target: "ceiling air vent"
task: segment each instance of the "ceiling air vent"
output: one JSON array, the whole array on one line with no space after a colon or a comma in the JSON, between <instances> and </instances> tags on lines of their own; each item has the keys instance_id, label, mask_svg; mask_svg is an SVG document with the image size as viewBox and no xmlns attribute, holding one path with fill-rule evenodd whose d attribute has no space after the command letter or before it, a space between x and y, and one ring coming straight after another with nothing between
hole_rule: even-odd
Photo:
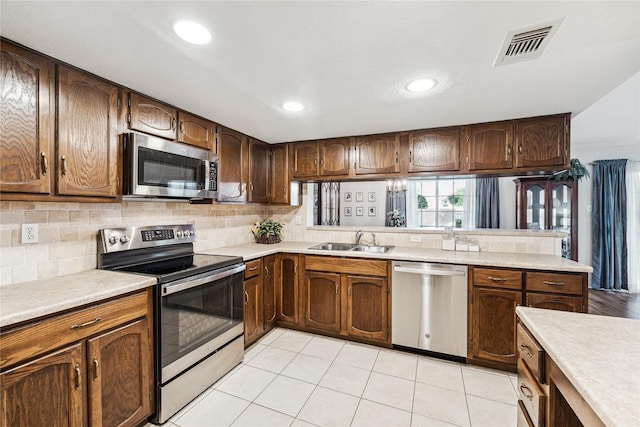
<instances>
[{"instance_id":1,"label":"ceiling air vent","mask_svg":"<svg viewBox=\"0 0 640 427\"><path fill-rule=\"evenodd\" d=\"M546 47L551 37L556 31L562 20L562 19L556 21L521 30L511 31L506 36L498 56L494 64L494 67L538 58Z\"/></svg>"}]
</instances>

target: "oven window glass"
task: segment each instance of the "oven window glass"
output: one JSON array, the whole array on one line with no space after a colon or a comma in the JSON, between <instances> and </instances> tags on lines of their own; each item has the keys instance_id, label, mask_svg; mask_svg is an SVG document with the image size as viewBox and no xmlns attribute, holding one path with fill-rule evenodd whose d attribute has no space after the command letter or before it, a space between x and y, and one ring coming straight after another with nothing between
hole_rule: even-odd
<instances>
[{"instance_id":1,"label":"oven window glass","mask_svg":"<svg viewBox=\"0 0 640 427\"><path fill-rule=\"evenodd\" d=\"M174 154L163 152L142 147L138 147L138 181L139 185L143 185L159 187L179 189L200 190L205 188L205 163L199 160Z\"/></svg>"},{"instance_id":2,"label":"oven window glass","mask_svg":"<svg viewBox=\"0 0 640 427\"><path fill-rule=\"evenodd\" d=\"M161 298L160 318L161 340L161 366L165 367L183 356L205 344L243 321L243 272L231 276L165 296Z\"/></svg>"}]
</instances>

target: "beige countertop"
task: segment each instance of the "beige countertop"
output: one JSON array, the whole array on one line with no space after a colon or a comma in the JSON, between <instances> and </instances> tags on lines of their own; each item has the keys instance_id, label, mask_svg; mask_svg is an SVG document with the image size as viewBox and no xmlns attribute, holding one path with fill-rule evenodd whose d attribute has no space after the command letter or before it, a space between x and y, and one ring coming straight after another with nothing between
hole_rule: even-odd
<instances>
[{"instance_id":1,"label":"beige countertop","mask_svg":"<svg viewBox=\"0 0 640 427\"><path fill-rule=\"evenodd\" d=\"M0 327L6 326L59 312L138 290L154 285L156 278L132 274L97 269L84 272L60 276L54 278L0 286Z\"/></svg>"},{"instance_id":2,"label":"beige countertop","mask_svg":"<svg viewBox=\"0 0 640 427\"><path fill-rule=\"evenodd\" d=\"M446 251L438 249L433 249L402 247L394 247L390 252L385 254L347 251L333 251L308 249L323 242L285 242L274 244L263 244L251 243L200 251L204 253L224 255L242 256L245 261L277 253L295 253L352 257L444 263L503 267L542 270L551 270L571 272L592 272L592 267L557 256L550 255L515 253Z\"/></svg>"},{"instance_id":3,"label":"beige countertop","mask_svg":"<svg viewBox=\"0 0 640 427\"><path fill-rule=\"evenodd\" d=\"M638 426L640 421L640 320L522 307L517 307L517 315L596 414L608 426Z\"/></svg>"}]
</instances>

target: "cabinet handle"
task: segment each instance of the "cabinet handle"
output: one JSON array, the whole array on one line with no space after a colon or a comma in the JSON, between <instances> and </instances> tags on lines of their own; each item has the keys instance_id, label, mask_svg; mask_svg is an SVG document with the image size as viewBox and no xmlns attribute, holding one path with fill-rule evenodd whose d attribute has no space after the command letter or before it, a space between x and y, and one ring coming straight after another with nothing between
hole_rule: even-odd
<instances>
[{"instance_id":1,"label":"cabinet handle","mask_svg":"<svg viewBox=\"0 0 640 427\"><path fill-rule=\"evenodd\" d=\"M563 286L566 284L563 282L559 282L547 281L543 281L544 286L545 285L558 286Z\"/></svg>"},{"instance_id":2,"label":"cabinet handle","mask_svg":"<svg viewBox=\"0 0 640 427\"><path fill-rule=\"evenodd\" d=\"M243 187L242 183L239 183L238 185L239 193L240 197L243 193Z\"/></svg>"},{"instance_id":3,"label":"cabinet handle","mask_svg":"<svg viewBox=\"0 0 640 427\"><path fill-rule=\"evenodd\" d=\"M63 156L61 158L61 170L62 176L66 176L67 170L67 165L66 158L67 157Z\"/></svg>"},{"instance_id":4,"label":"cabinet handle","mask_svg":"<svg viewBox=\"0 0 640 427\"><path fill-rule=\"evenodd\" d=\"M523 353L529 357L532 357L533 355L530 348L525 344L521 344L520 347Z\"/></svg>"},{"instance_id":5,"label":"cabinet handle","mask_svg":"<svg viewBox=\"0 0 640 427\"><path fill-rule=\"evenodd\" d=\"M183 122L181 121L179 126L180 128L180 133L183 133L184 132L183 128L184 130Z\"/></svg>"},{"instance_id":6,"label":"cabinet handle","mask_svg":"<svg viewBox=\"0 0 640 427\"><path fill-rule=\"evenodd\" d=\"M351 296L351 285L349 285L348 288L348 296Z\"/></svg>"},{"instance_id":7,"label":"cabinet handle","mask_svg":"<svg viewBox=\"0 0 640 427\"><path fill-rule=\"evenodd\" d=\"M99 362L97 358L98 357L94 357L93 363L94 369L93 379L94 381L98 379L99 375Z\"/></svg>"},{"instance_id":8,"label":"cabinet handle","mask_svg":"<svg viewBox=\"0 0 640 427\"><path fill-rule=\"evenodd\" d=\"M314 159L314 166L317 166L318 164L318 160L316 159Z\"/></svg>"},{"instance_id":9,"label":"cabinet handle","mask_svg":"<svg viewBox=\"0 0 640 427\"><path fill-rule=\"evenodd\" d=\"M469 165L469 156L466 156L465 159L467 165Z\"/></svg>"},{"instance_id":10,"label":"cabinet handle","mask_svg":"<svg viewBox=\"0 0 640 427\"><path fill-rule=\"evenodd\" d=\"M172 130L175 130L176 128L176 119L174 118L172 118L171 127Z\"/></svg>"},{"instance_id":11,"label":"cabinet handle","mask_svg":"<svg viewBox=\"0 0 640 427\"><path fill-rule=\"evenodd\" d=\"M527 399L531 400L533 399L533 395L528 387L523 384L521 384L520 387L519 387L523 394Z\"/></svg>"},{"instance_id":12,"label":"cabinet handle","mask_svg":"<svg viewBox=\"0 0 640 427\"><path fill-rule=\"evenodd\" d=\"M249 300L249 297L247 292L245 290L244 294L245 298L245 305L247 305Z\"/></svg>"},{"instance_id":13,"label":"cabinet handle","mask_svg":"<svg viewBox=\"0 0 640 427\"><path fill-rule=\"evenodd\" d=\"M254 188L253 184L251 182L250 184L250 191L253 192Z\"/></svg>"},{"instance_id":14,"label":"cabinet handle","mask_svg":"<svg viewBox=\"0 0 640 427\"><path fill-rule=\"evenodd\" d=\"M265 277L266 279L269 275L269 270L267 266L264 267L265 271Z\"/></svg>"},{"instance_id":15,"label":"cabinet handle","mask_svg":"<svg viewBox=\"0 0 640 427\"><path fill-rule=\"evenodd\" d=\"M80 365L78 364L77 363L74 370L75 372L75 389L78 389L80 386L81 380L81 376Z\"/></svg>"},{"instance_id":16,"label":"cabinet handle","mask_svg":"<svg viewBox=\"0 0 640 427\"><path fill-rule=\"evenodd\" d=\"M523 148L521 143L519 146L519 154L522 154L523 152Z\"/></svg>"},{"instance_id":17,"label":"cabinet handle","mask_svg":"<svg viewBox=\"0 0 640 427\"><path fill-rule=\"evenodd\" d=\"M324 158L320 159L320 164L323 168L324 164Z\"/></svg>"},{"instance_id":18,"label":"cabinet handle","mask_svg":"<svg viewBox=\"0 0 640 427\"><path fill-rule=\"evenodd\" d=\"M510 157L512 153L512 148L510 144L507 148L507 155Z\"/></svg>"},{"instance_id":19,"label":"cabinet handle","mask_svg":"<svg viewBox=\"0 0 640 427\"><path fill-rule=\"evenodd\" d=\"M410 149L409 154L409 163L411 163L412 159L412 152Z\"/></svg>"},{"instance_id":20,"label":"cabinet handle","mask_svg":"<svg viewBox=\"0 0 640 427\"><path fill-rule=\"evenodd\" d=\"M47 174L48 170L48 163L45 152L41 152L41 162L42 174L45 175Z\"/></svg>"},{"instance_id":21,"label":"cabinet handle","mask_svg":"<svg viewBox=\"0 0 640 427\"><path fill-rule=\"evenodd\" d=\"M398 163L399 159L399 155L397 151L395 154L395 162Z\"/></svg>"},{"instance_id":22,"label":"cabinet handle","mask_svg":"<svg viewBox=\"0 0 640 427\"><path fill-rule=\"evenodd\" d=\"M251 271L255 271L257 270L257 266L253 267L252 267L247 270Z\"/></svg>"},{"instance_id":23,"label":"cabinet handle","mask_svg":"<svg viewBox=\"0 0 640 427\"><path fill-rule=\"evenodd\" d=\"M337 282L335 285L335 292L337 298L339 295L339 285Z\"/></svg>"},{"instance_id":24,"label":"cabinet handle","mask_svg":"<svg viewBox=\"0 0 640 427\"><path fill-rule=\"evenodd\" d=\"M488 279L495 282L504 282L508 280L504 278L488 276Z\"/></svg>"},{"instance_id":25,"label":"cabinet handle","mask_svg":"<svg viewBox=\"0 0 640 427\"><path fill-rule=\"evenodd\" d=\"M80 324L75 324L70 327L70 329L78 329L93 325L99 322L101 319L102 318L98 317L93 320Z\"/></svg>"},{"instance_id":26,"label":"cabinet handle","mask_svg":"<svg viewBox=\"0 0 640 427\"><path fill-rule=\"evenodd\" d=\"M297 274L297 269L298 271L297 265L294 265L294 274Z\"/></svg>"}]
</instances>

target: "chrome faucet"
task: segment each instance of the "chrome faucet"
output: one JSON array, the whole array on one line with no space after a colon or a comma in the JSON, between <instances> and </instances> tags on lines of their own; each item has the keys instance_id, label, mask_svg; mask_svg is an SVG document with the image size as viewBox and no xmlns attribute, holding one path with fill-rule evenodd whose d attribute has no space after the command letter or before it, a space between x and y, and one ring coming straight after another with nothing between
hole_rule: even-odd
<instances>
[{"instance_id":1,"label":"chrome faucet","mask_svg":"<svg viewBox=\"0 0 640 427\"><path fill-rule=\"evenodd\" d=\"M360 245L360 241L363 235L363 234L362 230L357 230L359 231L356 231L355 239L355 243L356 245Z\"/></svg>"}]
</instances>

